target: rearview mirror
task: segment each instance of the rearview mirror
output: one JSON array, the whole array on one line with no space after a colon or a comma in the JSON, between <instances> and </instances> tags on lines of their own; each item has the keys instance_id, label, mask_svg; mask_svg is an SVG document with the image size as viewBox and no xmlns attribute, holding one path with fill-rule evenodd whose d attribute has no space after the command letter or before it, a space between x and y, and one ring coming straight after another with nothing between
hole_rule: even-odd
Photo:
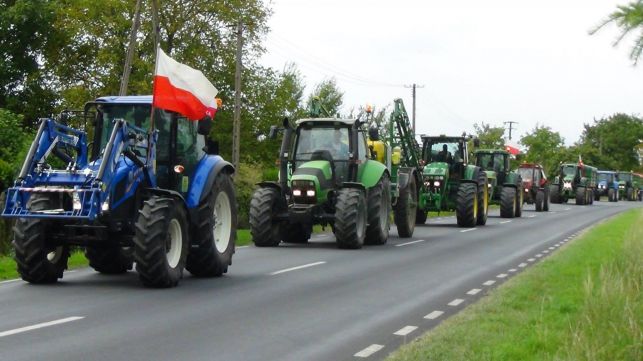
<instances>
[{"instance_id":1,"label":"rearview mirror","mask_svg":"<svg viewBox=\"0 0 643 361\"><path fill-rule=\"evenodd\" d=\"M212 127L212 118L208 116L205 116L205 117L198 121L198 126L197 133L205 136L209 135L210 131Z\"/></svg>"},{"instance_id":2,"label":"rearview mirror","mask_svg":"<svg viewBox=\"0 0 643 361\"><path fill-rule=\"evenodd\" d=\"M268 136L269 139L275 139L279 130L276 125L271 125L270 128Z\"/></svg>"}]
</instances>

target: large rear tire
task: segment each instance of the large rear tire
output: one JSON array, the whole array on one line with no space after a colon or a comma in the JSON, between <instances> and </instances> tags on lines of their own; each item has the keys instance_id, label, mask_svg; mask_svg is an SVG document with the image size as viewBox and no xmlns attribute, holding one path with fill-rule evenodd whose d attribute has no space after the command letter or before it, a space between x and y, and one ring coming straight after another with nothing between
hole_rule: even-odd
<instances>
[{"instance_id":1,"label":"large rear tire","mask_svg":"<svg viewBox=\"0 0 643 361\"><path fill-rule=\"evenodd\" d=\"M586 188L581 186L578 186L576 189L575 200L576 198L576 204L579 205L583 205L585 204L586 194Z\"/></svg>"},{"instance_id":2,"label":"large rear tire","mask_svg":"<svg viewBox=\"0 0 643 361\"><path fill-rule=\"evenodd\" d=\"M69 250L67 246L59 246L51 244L47 236L51 227L51 221L45 219L31 218L19 218L13 228L14 234L13 244L15 249L15 258L19 274L24 281L37 284L53 283L63 277L63 273L66 268L69 255ZM59 208L58 203L51 195L36 193L32 194L27 206L29 210L35 211Z\"/></svg>"},{"instance_id":3,"label":"large rear tire","mask_svg":"<svg viewBox=\"0 0 643 361\"><path fill-rule=\"evenodd\" d=\"M364 243L368 245L382 245L386 243L389 235L390 223L391 202L390 197L390 183L388 175L384 174L377 184L368 191L368 225L366 231L366 235Z\"/></svg>"},{"instance_id":4,"label":"large rear tire","mask_svg":"<svg viewBox=\"0 0 643 361\"><path fill-rule=\"evenodd\" d=\"M616 202L617 199L616 198L614 189L610 188L607 193L608 201L609 202Z\"/></svg>"},{"instance_id":5,"label":"large rear tire","mask_svg":"<svg viewBox=\"0 0 643 361\"><path fill-rule=\"evenodd\" d=\"M401 238L407 238L413 235L416 222L417 212L417 187L415 178L410 174L409 182L405 188L400 189L398 200L394 212L394 221L398 230L398 236Z\"/></svg>"},{"instance_id":6,"label":"large rear tire","mask_svg":"<svg viewBox=\"0 0 643 361\"><path fill-rule=\"evenodd\" d=\"M536 194L535 201L535 211L538 212L542 212L544 207L545 197L544 191L540 190L538 190Z\"/></svg>"},{"instance_id":7,"label":"large rear tire","mask_svg":"<svg viewBox=\"0 0 643 361\"><path fill-rule=\"evenodd\" d=\"M549 193L547 189L546 189L542 192L544 192L544 196L543 211L548 212L549 210L549 206L550 200Z\"/></svg>"},{"instance_id":8,"label":"large rear tire","mask_svg":"<svg viewBox=\"0 0 643 361\"><path fill-rule=\"evenodd\" d=\"M335 214L334 229L338 247L346 249L357 249L362 248L366 233L367 215L365 194L363 190L355 188L343 188L338 191Z\"/></svg>"},{"instance_id":9,"label":"large rear tire","mask_svg":"<svg viewBox=\"0 0 643 361\"><path fill-rule=\"evenodd\" d=\"M220 173L215 180L213 187L203 203L199 206L197 214L196 227L192 241L190 251L187 257L186 268L192 275L199 277L217 277L227 272L229 266L232 262L232 257L235 252L235 245L237 225L237 201L232 181L230 175L226 173Z\"/></svg>"},{"instance_id":10,"label":"large rear tire","mask_svg":"<svg viewBox=\"0 0 643 361\"><path fill-rule=\"evenodd\" d=\"M145 201L139 213L135 226L135 233L134 237L136 269L139 274L139 278L145 286L161 288L175 287L182 277L187 255L189 242L188 221L183 205L171 198L165 198L157 196L153 196Z\"/></svg>"},{"instance_id":11,"label":"large rear tire","mask_svg":"<svg viewBox=\"0 0 643 361\"><path fill-rule=\"evenodd\" d=\"M516 209L515 205L516 201L516 189L512 187L503 187L501 191L500 200L500 214L502 218L513 218L517 215L515 213Z\"/></svg>"},{"instance_id":12,"label":"large rear tire","mask_svg":"<svg viewBox=\"0 0 643 361\"><path fill-rule=\"evenodd\" d=\"M133 253L131 248L126 248L116 246L118 247L87 247L85 250L85 256L88 260L91 267L96 271L105 274L120 274L125 273L133 268Z\"/></svg>"},{"instance_id":13,"label":"large rear tire","mask_svg":"<svg viewBox=\"0 0 643 361\"><path fill-rule=\"evenodd\" d=\"M633 190L632 188L628 188L626 192L626 198L628 201L632 201L634 200L633 195Z\"/></svg>"},{"instance_id":14,"label":"large rear tire","mask_svg":"<svg viewBox=\"0 0 643 361\"><path fill-rule=\"evenodd\" d=\"M522 187L523 186L517 186L516 189L516 194L515 213L514 211L515 217L521 217L522 215L522 211L524 195L524 191Z\"/></svg>"},{"instance_id":15,"label":"large rear tire","mask_svg":"<svg viewBox=\"0 0 643 361\"><path fill-rule=\"evenodd\" d=\"M488 217L489 193L488 181L486 173L480 171L477 190L477 200L478 204L477 209L477 216L476 225L485 225L487 221Z\"/></svg>"},{"instance_id":16,"label":"large rear tire","mask_svg":"<svg viewBox=\"0 0 643 361\"><path fill-rule=\"evenodd\" d=\"M279 245L282 236L281 223L273 220L273 214L278 204L280 194L278 190L273 188L259 188L254 193L251 201L249 213L249 222L251 226L251 233L254 244L258 247L275 247Z\"/></svg>"},{"instance_id":17,"label":"large rear tire","mask_svg":"<svg viewBox=\"0 0 643 361\"><path fill-rule=\"evenodd\" d=\"M456 204L456 217L458 226L463 227L475 227L478 215L478 205L477 194L478 196L477 184L473 183L461 183L458 189Z\"/></svg>"}]
</instances>

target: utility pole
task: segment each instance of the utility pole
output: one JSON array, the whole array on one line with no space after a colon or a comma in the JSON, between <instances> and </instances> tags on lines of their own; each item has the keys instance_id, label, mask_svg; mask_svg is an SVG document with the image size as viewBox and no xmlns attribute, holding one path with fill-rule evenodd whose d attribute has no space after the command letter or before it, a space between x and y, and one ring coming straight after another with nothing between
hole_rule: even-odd
<instances>
[{"instance_id":1,"label":"utility pole","mask_svg":"<svg viewBox=\"0 0 643 361\"><path fill-rule=\"evenodd\" d=\"M408 88L412 88L412 128L415 133L416 125L416 88L424 88L424 85L418 85L414 83L411 85L406 85L403 87Z\"/></svg>"},{"instance_id":2,"label":"utility pole","mask_svg":"<svg viewBox=\"0 0 643 361\"><path fill-rule=\"evenodd\" d=\"M130 34L128 50L126 56L126 60L124 65L123 74L120 87L119 96L127 95L127 90L131 69L131 65L133 58L134 52L136 45L136 35L138 31L140 24L140 14L141 0L137 0L135 7L135 11Z\"/></svg>"},{"instance_id":3,"label":"utility pole","mask_svg":"<svg viewBox=\"0 0 643 361\"><path fill-rule=\"evenodd\" d=\"M154 55L155 57L158 52L158 48L160 43L160 29L158 15L159 8L158 5L158 0L151 0L152 8L152 16L154 36Z\"/></svg>"},{"instance_id":4,"label":"utility pole","mask_svg":"<svg viewBox=\"0 0 643 361\"><path fill-rule=\"evenodd\" d=\"M237 25L236 33L237 37L236 59L235 76L235 92L234 105L233 128L233 139L232 160L234 168L238 168L239 164L240 142L240 121L241 83L242 59L243 35L243 25L240 20Z\"/></svg>"},{"instance_id":5,"label":"utility pole","mask_svg":"<svg viewBox=\"0 0 643 361\"><path fill-rule=\"evenodd\" d=\"M518 124L518 122L512 121L506 121L508 122L504 122L504 124L509 124L509 135L508 139L511 140L512 138L512 129L513 129L512 125L514 124Z\"/></svg>"}]
</instances>

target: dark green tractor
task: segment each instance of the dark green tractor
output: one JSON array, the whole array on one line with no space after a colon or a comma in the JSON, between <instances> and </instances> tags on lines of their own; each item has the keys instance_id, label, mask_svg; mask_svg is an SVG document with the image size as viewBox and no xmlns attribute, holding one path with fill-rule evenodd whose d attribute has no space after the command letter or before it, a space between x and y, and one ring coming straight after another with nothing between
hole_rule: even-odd
<instances>
[{"instance_id":1,"label":"dark green tractor","mask_svg":"<svg viewBox=\"0 0 643 361\"><path fill-rule=\"evenodd\" d=\"M636 176L633 172L617 171L618 187L618 196L619 200L623 200L634 201L640 200L640 183L639 185L640 180L638 176Z\"/></svg>"},{"instance_id":2,"label":"dark green tractor","mask_svg":"<svg viewBox=\"0 0 643 361\"><path fill-rule=\"evenodd\" d=\"M524 194L521 176L516 172L510 170L509 162L510 154L504 150L488 150L483 149L474 151L475 164L486 172L490 187L489 197L491 204L499 204L501 217L506 218L521 217Z\"/></svg>"},{"instance_id":3,"label":"dark green tractor","mask_svg":"<svg viewBox=\"0 0 643 361\"><path fill-rule=\"evenodd\" d=\"M442 136L422 136L423 146L422 155L425 163L422 176L423 185L421 189L418 205L418 223L424 223L428 211L451 211L455 210L458 227L473 227L486 224L488 212L489 186L487 175L482 168L468 162L467 142L469 138L464 136Z\"/></svg>"},{"instance_id":4,"label":"dark green tractor","mask_svg":"<svg viewBox=\"0 0 643 361\"><path fill-rule=\"evenodd\" d=\"M550 199L551 203L566 203L570 199L575 199L577 205L592 205L595 197L594 193L597 186L598 172L597 168L580 163L569 163L561 164L558 176L554 178L553 184L550 187Z\"/></svg>"},{"instance_id":5,"label":"dark green tractor","mask_svg":"<svg viewBox=\"0 0 643 361\"><path fill-rule=\"evenodd\" d=\"M338 247L354 249L361 248L363 244L381 245L387 242L390 225L391 199L390 172L385 165L371 158L366 139L366 130L361 120L330 118L310 118L298 120L294 126L286 119L282 129L284 133L279 158L279 182L261 182L252 197L249 216L253 241L258 247L275 247L281 242L292 243L304 243L309 240L313 225L331 226L336 238Z\"/></svg>"}]
</instances>

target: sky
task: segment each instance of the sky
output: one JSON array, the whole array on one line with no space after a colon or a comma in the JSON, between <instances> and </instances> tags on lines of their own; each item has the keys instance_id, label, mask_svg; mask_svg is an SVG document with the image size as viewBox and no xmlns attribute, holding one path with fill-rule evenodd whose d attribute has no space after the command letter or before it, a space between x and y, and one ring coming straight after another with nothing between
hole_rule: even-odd
<instances>
[{"instance_id":1,"label":"sky","mask_svg":"<svg viewBox=\"0 0 643 361\"><path fill-rule=\"evenodd\" d=\"M626 38L617 48L611 45L620 32L613 24L592 37L587 33L619 5L629 1L589 0L546 0L534 1L498 0L461 0L456 2L429 0L270 0L274 12L269 22L270 31L264 41L267 51L261 59L262 64L280 70L288 63L295 63L305 79L307 95L322 80L334 77L344 94L343 112L369 104L379 108L391 105L394 98L402 98L410 117L412 105L410 84L417 83L416 115L416 134L457 134L474 131L473 124L483 122L496 126L504 126L504 122L514 121L513 141L535 128L537 124L547 126L560 133L568 146L579 140L584 124L619 112L643 116L643 65L634 67L628 56L633 38Z\"/></svg>"}]
</instances>

